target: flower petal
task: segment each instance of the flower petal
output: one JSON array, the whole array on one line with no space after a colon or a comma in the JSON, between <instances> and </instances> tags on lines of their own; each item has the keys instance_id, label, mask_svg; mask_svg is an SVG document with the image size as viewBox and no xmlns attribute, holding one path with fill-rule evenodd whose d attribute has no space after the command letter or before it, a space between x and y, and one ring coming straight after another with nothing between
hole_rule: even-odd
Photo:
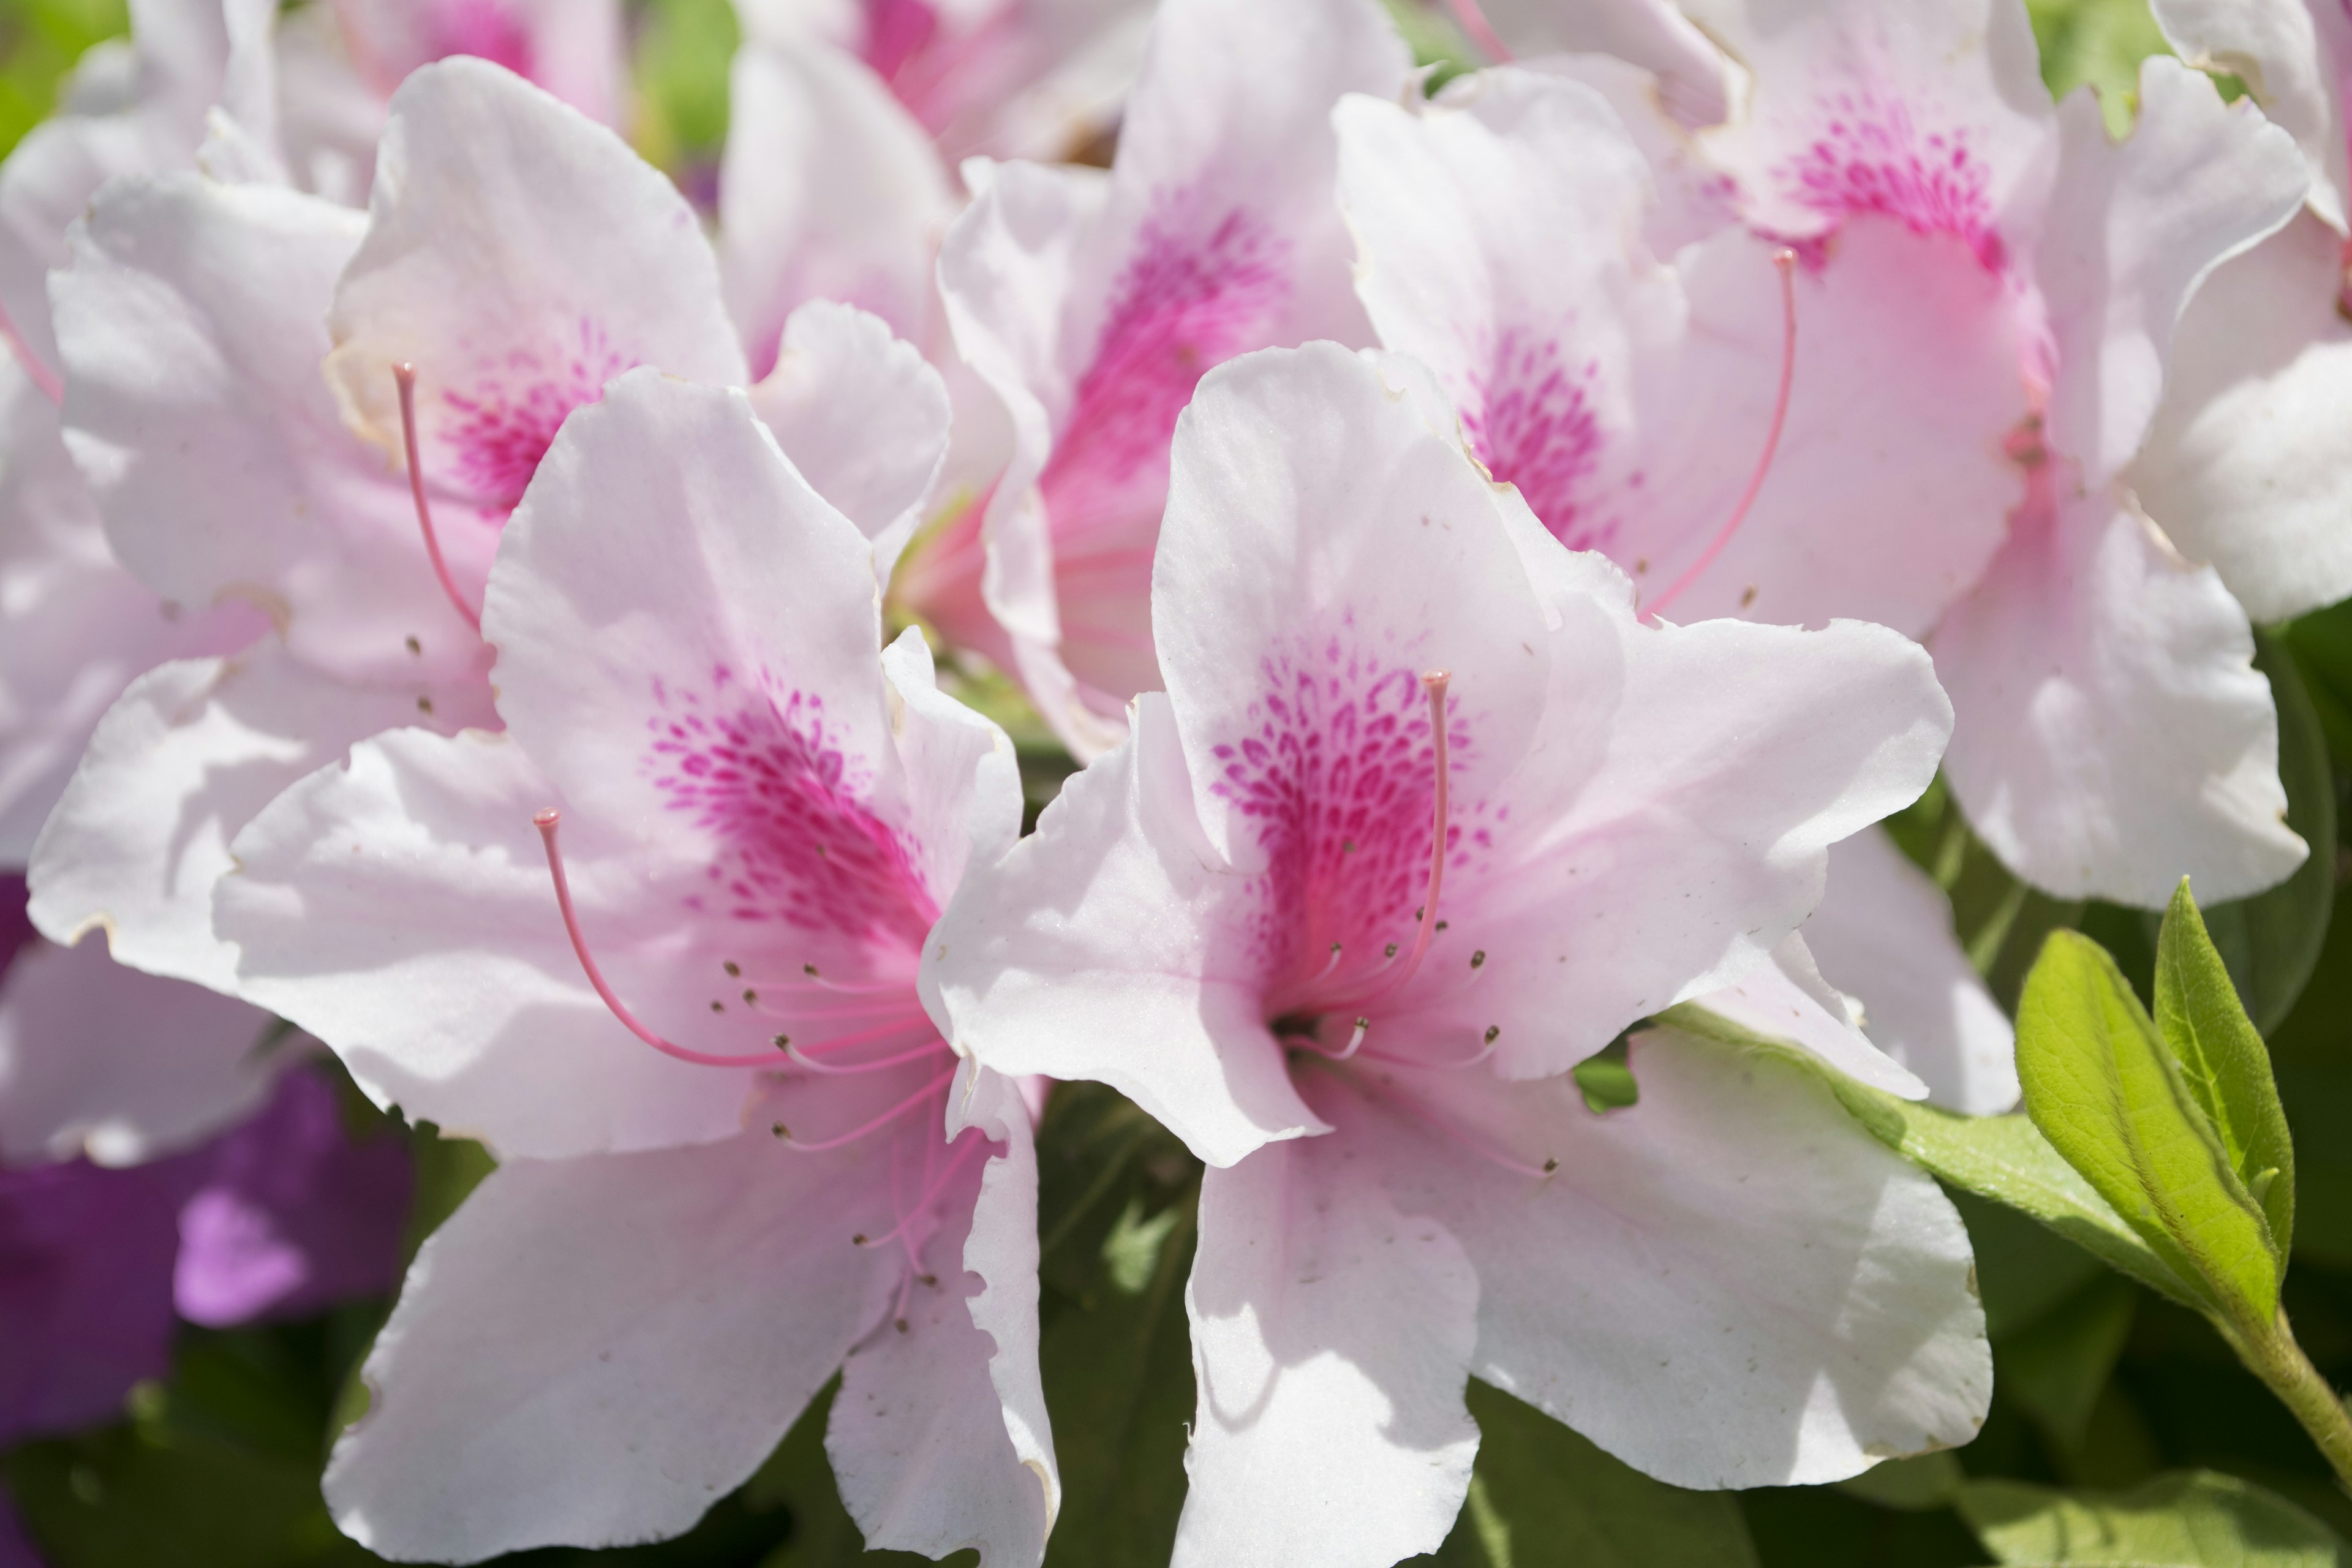
<instances>
[{"instance_id":1,"label":"flower petal","mask_svg":"<svg viewBox=\"0 0 2352 1568\"><path fill-rule=\"evenodd\" d=\"M928 342L935 316L929 265L934 245L956 210L947 170L927 135L867 68L835 50L780 36L745 43L731 63L729 131L719 172L720 255L727 300L757 374L766 374L790 315L808 300L831 298L872 312L909 341Z\"/></svg>"},{"instance_id":2,"label":"flower petal","mask_svg":"<svg viewBox=\"0 0 2352 1568\"><path fill-rule=\"evenodd\" d=\"M2048 223L2037 244L2036 274L2049 313L2058 365L2046 423L2050 443L2083 466L2084 488L2095 490L2131 460L2158 407L2174 331L2189 300L2212 269L2284 226L2301 206L2309 174L2290 136L2247 105L2224 105L2211 79L2168 57L2156 56L2141 63L2139 113L2132 135L2119 145L2109 139L2095 94L2080 89L2059 108L2061 147Z\"/></svg>"},{"instance_id":3,"label":"flower petal","mask_svg":"<svg viewBox=\"0 0 2352 1568\"><path fill-rule=\"evenodd\" d=\"M902 1331L878 1333L850 1352L828 1428L826 1445L844 1502L863 1531L869 1550L896 1549L940 1558L970 1545L989 1563L1032 1568L1040 1562L1059 1495L1037 1370L1035 1171L1026 1112L1008 1079L969 1067L983 1079L982 1118L1007 1152L959 1170L940 1192L941 1224L920 1254L939 1282L917 1281ZM951 1268L960 1248L964 1269Z\"/></svg>"},{"instance_id":4,"label":"flower petal","mask_svg":"<svg viewBox=\"0 0 2352 1568\"><path fill-rule=\"evenodd\" d=\"M1644 1472L1685 1488L1819 1483L1858 1473L1880 1458L1964 1444L1984 1420L1992 1372L1967 1231L1938 1187L1852 1121L1817 1075L1794 1064L1658 1030L1637 1037L1631 1050L1639 1102L1596 1117L1569 1076L1511 1085L1475 1072L1399 1074L1349 1116L1365 1161L1405 1212L1429 1215L1458 1238L1479 1278L1476 1375L1547 1411ZM1559 1166L1539 1179L1496 1161Z\"/></svg>"},{"instance_id":5,"label":"flower petal","mask_svg":"<svg viewBox=\"0 0 2352 1568\"><path fill-rule=\"evenodd\" d=\"M368 735L422 719L453 727L490 718L476 690L360 690L311 671L273 638L231 658L183 660L159 667L133 681L100 723L82 762L36 846L30 873L32 920L51 939L69 945L100 926L117 962L235 994L236 949L213 933L213 884L233 866L228 843L278 793Z\"/></svg>"},{"instance_id":6,"label":"flower petal","mask_svg":"<svg viewBox=\"0 0 2352 1568\"><path fill-rule=\"evenodd\" d=\"M754 411L814 490L874 542L877 575L887 581L892 565L920 521L945 458L950 433L950 399L944 381L912 345L893 336L883 320L851 307L819 299L797 308L786 322L775 367L748 393Z\"/></svg>"},{"instance_id":7,"label":"flower petal","mask_svg":"<svg viewBox=\"0 0 2352 1568\"><path fill-rule=\"evenodd\" d=\"M259 1059L270 1019L257 1009L179 981L161 979L114 963L102 941L88 940L69 950L38 942L16 957L0 982L0 1161L66 1160L83 1154L104 1165L132 1165L193 1145L240 1120L267 1095L275 1065Z\"/></svg>"},{"instance_id":8,"label":"flower petal","mask_svg":"<svg viewBox=\"0 0 2352 1568\"><path fill-rule=\"evenodd\" d=\"M352 427L402 467L403 430L394 366L414 364L420 457L426 483L445 497L441 527L451 531L491 530L520 499L563 417L629 367L650 364L677 376L726 385L748 379L739 342L719 302L717 261L685 196L614 134L510 72L479 58L454 58L416 70L397 91L378 157L367 235L338 283L327 322L335 342L326 371Z\"/></svg>"},{"instance_id":9,"label":"flower petal","mask_svg":"<svg viewBox=\"0 0 2352 1568\"><path fill-rule=\"evenodd\" d=\"M1802 934L1792 931L1771 951L1769 960L1729 984L1695 997L1692 1004L1764 1037L1796 1046L1856 1080L1906 1099L1927 1099L1928 1086L1864 1036L1849 999L1824 981Z\"/></svg>"},{"instance_id":10,"label":"flower petal","mask_svg":"<svg viewBox=\"0 0 2352 1568\"><path fill-rule=\"evenodd\" d=\"M236 871L218 889L218 929L239 952L239 993L299 1023L332 1047L374 1100L487 1142L502 1156L555 1157L724 1139L742 1129L751 1069L720 1070L668 1058L630 1037L593 992L565 934L531 816L560 796L509 738L471 732L453 739L398 731L353 747L348 768L322 770L286 792L236 840ZM581 917L633 1005L654 1016L692 1017L709 993L650 964L618 964L612 940L648 919L635 867L587 831L567 832L567 863Z\"/></svg>"},{"instance_id":11,"label":"flower petal","mask_svg":"<svg viewBox=\"0 0 2352 1568\"><path fill-rule=\"evenodd\" d=\"M2343 461L2344 410L2352 401L2352 331L2335 303L2343 283L2342 238L2316 218L2303 213L2275 235L2214 270L2190 301L2173 343L2164 393L2146 445L2126 472L2126 481L2182 553L2210 564L2257 624L2284 619L2352 596L2352 530L2341 525L2352 508L2352 465Z\"/></svg>"},{"instance_id":12,"label":"flower petal","mask_svg":"<svg viewBox=\"0 0 2352 1568\"><path fill-rule=\"evenodd\" d=\"M117 182L99 196L53 291L68 376L66 440L96 495L114 549L125 566L164 598L193 608L234 596L267 610L299 660L353 679L399 685L478 674L483 650L435 581L405 487L377 451L347 432L319 366L330 345L322 321L339 273L361 237L362 220L332 204L264 184L217 184L192 174ZM494 540L448 529L444 541L461 581L478 581Z\"/></svg>"},{"instance_id":13,"label":"flower petal","mask_svg":"<svg viewBox=\"0 0 2352 1568\"><path fill-rule=\"evenodd\" d=\"M618 1545L676 1535L758 1466L857 1340L879 1324L903 1264L894 1251L854 1247L851 1234L888 1227L887 1140L872 1140L827 1155L802 1155L760 1132L703 1147L500 1165L425 1247L364 1369L372 1407L337 1443L323 1484L342 1531L382 1555L465 1563L537 1544Z\"/></svg>"},{"instance_id":14,"label":"flower petal","mask_svg":"<svg viewBox=\"0 0 2352 1568\"><path fill-rule=\"evenodd\" d=\"M1881 833L1867 829L1831 847L1829 888L1803 930L1805 942L1825 968L1830 983L1852 994L1863 1007L1863 1029L1874 1044L1925 1082L1933 1103L1973 1115L1997 1114L2014 1109L2019 1098L2013 1027L1959 946L1946 895Z\"/></svg>"},{"instance_id":15,"label":"flower petal","mask_svg":"<svg viewBox=\"0 0 2352 1568\"><path fill-rule=\"evenodd\" d=\"M1482 1291L1464 1248L1437 1220L1400 1211L1370 1177L1376 1152L1345 1133L1267 1146L1232 1168L1209 1171L1202 1187L1199 1247L1185 1296L1193 1338L1198 1410L1186 1458L1189 1487L1172 1562L1176 1568L1270 1562L1328 1568L1379 1568L1441 1544L1466 1495L1478 1433L1463 1403Z\"/></svg>"},{"instance_id":16,"label":"flower petal","mask_svg":"<svg viewBox=\"0 0 2352 1568\"><path fill-rule=\"evenodd\" d=\"M2231 72L2244 79L2267 119L2292 133L2315 174L2307 200L2321 222L2341 234L2348 219L2346 130L2339 95L2343 63L2352 57L2352 21L2338 9L2292 0L2151 0L2150 12L2174 49L2189 63L2201 68Z\"/></svg>"},{"instance_id":17,"label":"flower petal","mask_svg":"<svg viewBox=\"0 0 2352 1568\"><path fill-rule=\"evenodd\" d=\"M1280 1051L1261 1020L1257 973L1236 954L1247 942L1247 880L1226 870L1199 826L1172 712L1165 697L1149 693L1137 700L1132 737L1068 781L1031 834L984 875L975 867L925 945L925 977L952 1022L951 1043L1000 1074L1093 1079L1113 1085L1174 1131L1205 1162L1228 1166L1265 1142L1325 1130L1291 1088Z\"/></svg>"},{"instance_id":18,"label":"flower petal","mask_svg":"<svg viewBox=\"0 0 2352 1568\"><path fill-rule=\"evenodd\" d=\"M1970 824L2015 874L2062 899L2095 897L2156 909L2187 875L2204 903L2243 897L2281 881L2306 857L2305 843L2284 824L2286 797L2277 772L2277 721L2267 680L2252 668L2252 638L2244 614L2211 570L2185 563L2130 501L2095 494L2053 505L2045 499L2019 512L2010 540L1981 584L1948 616L1932 640L1937 667L1959 716L1946 769Z\"/></svg>"}]
</instances>

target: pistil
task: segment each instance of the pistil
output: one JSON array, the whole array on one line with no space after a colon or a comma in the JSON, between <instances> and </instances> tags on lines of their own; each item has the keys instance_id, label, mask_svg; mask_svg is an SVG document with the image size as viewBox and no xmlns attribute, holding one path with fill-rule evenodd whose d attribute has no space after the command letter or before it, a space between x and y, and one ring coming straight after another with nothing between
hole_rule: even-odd
<instances>
[{"instance_id":1,"label":"pistil","mask_svg":"<svg viewBox=\"0 0 2352 1568\"><path fill-rule=\"evenodd\" d=\"M403 361L392 367L397 389L407 470L414 505L431 565L447 599L478 637L481 628L479 615L460 594L443 554L425 489L420 462L420 447L414 408L415 369L413 363Z\"/></svg>"}]
</instances>

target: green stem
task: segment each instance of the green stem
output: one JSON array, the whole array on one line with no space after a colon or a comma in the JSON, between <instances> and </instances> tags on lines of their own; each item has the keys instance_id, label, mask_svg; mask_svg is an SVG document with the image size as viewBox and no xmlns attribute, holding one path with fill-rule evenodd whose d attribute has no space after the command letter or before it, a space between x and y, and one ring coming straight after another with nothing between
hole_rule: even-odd
<instances>
[{"instance_id":1,"label":"green stem","mask_svg":"<svg viewBox=\"0 0 2352 1568\"><path fill-rule=\"evenodd\" d=\"M2341 1398L2300 1349L2282 1308L2269 1329L2252 1336L2234 1335L2242 1359L2263 1380L2305 1429L2345 1486L2352 1489L2352 1418Z\"/></svg>"}]
</instances>

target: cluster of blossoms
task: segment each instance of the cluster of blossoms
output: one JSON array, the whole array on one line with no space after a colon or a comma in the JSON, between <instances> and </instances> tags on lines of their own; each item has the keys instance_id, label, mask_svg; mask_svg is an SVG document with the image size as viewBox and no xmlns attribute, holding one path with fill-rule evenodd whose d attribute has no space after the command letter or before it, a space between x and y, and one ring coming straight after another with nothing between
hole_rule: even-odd
<instances>
[{"instance_id":1,"label":"cluster of blossoms","mask_svg":"<svg viewBox=\"0 0 2352 1568\"><path fill-rule=\"evenodd\" d=\"M499 1167L415 1256L324 1482L338 1523L383 1556L440 1562L673 1536L752 1471L836 1373L826 1452L868 1545L1037 1564L1062 1499L1038 1362L1035 1124L1056 1079L1110 1084L1206 1164L1188 1306L1198 1392L1178 1563L1382 1565L1437 1546L1470 1484L1474 1374L1681 1487L1822 1483L1973 1436L1992 1383L1968 1236L1945 1194L1844 1111L1824 1074L1978 1114L2017 1102L2010 1025L1958 946L1941 893L1876 826L1937 778L2014 876L2055 896L2158 907L2184 875L2207 900L2254 894L2300 865L2251 626L2352 595L2345 16L2332 0L2159 0L2176 44L2257 87L2235 104L2179 59L2149 60L2122 141L2087 90L2051 104L2021 0L1510 0L1457 8L1488 63L1431 90L1380 0L741 0L726 153L703 205L629 148L617 0L133 0L134 37L92 55L0 181L0 839L33 927L0 986L0 1247L46 1269L38 1318L0 1285L4 1331L74 1347L0 1379L0 1434L86 1421L153 1368L172 1314L226 1323L382 1289L401 1257L397 1153L341 1137L320 1049L376 1104L484 1142ZM1013 743L955 694L983 668L1009 676L1083 766L1027 835ZM1596 1114L1570 1070L1629 1035L1639 1101ZM1654 1020L1684 1003L1816 1058L1819 1071Z\"/></svg>"}]
</instances>

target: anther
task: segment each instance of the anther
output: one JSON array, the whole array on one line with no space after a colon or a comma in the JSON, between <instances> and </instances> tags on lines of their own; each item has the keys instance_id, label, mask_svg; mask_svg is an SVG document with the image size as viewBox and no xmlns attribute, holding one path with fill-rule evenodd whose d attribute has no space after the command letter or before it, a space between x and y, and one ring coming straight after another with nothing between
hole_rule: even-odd
<instances>
[{"instance_id":1,"label":"anther","mask_svg":"<svg viewBox=\"0 0 2352 1568\"><path fill-rule=\"evenodd\" d=\"M791 1044L789 1035L782 1033L778 1033L772 1038L772 1043L778 1050L789 1050Z\"/></svg>"},{"instance_id":2,"label":"anther","mask_svg":"<svg viewBox=\"0 0 2352 1568\"><path fill-rule=\"evenodd\" d=\"M1497 1040L1500 1033L1499 1026L1490 1025L1485 1032L1484 1040L1486 1045L1491 1046Z\"/></svg>"},{"instance_id":3,"label":"anther","mask_svg":"<svg viewBox=\"0 0 2352 1568\"><path fill-rule=\"evenodd\" d=\"M768 1065L773 1059L763 1055L719 1055L698 1051L675 1045L648 1029L633 1016L605 981L593 957L576 915L557 838L562 813L553 807L537 812L532 819L541 837L562 919L583 971L597 994L618 1021L643 1042L675 1058L706 1066L730 1067ZM782 1123L777 1123L776 1136L785 1137Z\"/></svg>"},{"instance_id":4,"label":"anther","mask_svg":"<svg viewBox=\"0 0 2352 1568\"><path fill-rule=\"evenodd\" d=\"M1470 966L1474 969L1482 968L1486 956L1485 950L1475 950L1470 961Z\"/></svg>"},{"instance_id":5,"label":"anther","mask_svg":"<svg viewBox=\"0 0 2352 1568\"><path fill-rule=\"evenodd\" d=\"M459 593L442 552L427 500L422 473L414 406L415 369L413 363L403 361L392 367L398 393L406 464L414 505L432 567L448 600L478 635L480 631L480 616Z\"/></svg>"},{"instance_id":6,"label":"anther","mask_svg":"<svg viewBox=\"0 0 2352 1568\"><path fill-rule=\"evenodd\" d=\"M1776 399L1760 456L1746 488L1727 520L1696 561L1642 612L1647 617L1655 618L1712 564L1748 515L1773 463L1790 405L1793 378L1797 321L1793 276L1796 260L1795 251L1784 247L1774 254L1773 263L1780 276L1784 321L1783 347Z\"/></svg>"},{"instance_id":7,"label":"anther","mask_svg":"<svg viewBox=\"0 0 2352 1568\"><path fill-rule=\"evenodd\" d=\"M741 974L741 970L739 964L732 961L726 961L722 963L722 970L731 978L740 978Z\"/></svg>"}]
</instances>

